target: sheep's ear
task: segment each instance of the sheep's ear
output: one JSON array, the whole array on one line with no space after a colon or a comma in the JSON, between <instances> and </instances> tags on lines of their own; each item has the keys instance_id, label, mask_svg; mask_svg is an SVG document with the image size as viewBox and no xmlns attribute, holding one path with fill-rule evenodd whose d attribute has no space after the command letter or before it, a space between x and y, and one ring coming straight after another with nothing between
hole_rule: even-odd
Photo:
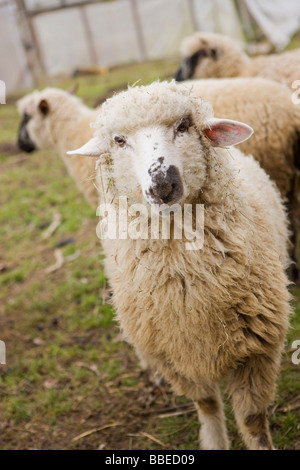
<instances>
[{"instance_id":1,"label":"sheep's ear","mask_svg":"<svg viewBox=\"0 0 300 470\"><path fill-rule=\"evenodd\" d=\"M248 125L244 123L227 119L223 119L211 118L206 123L204 130L205 135L209 138L213 146L218 147L225 147L238 144L248 139L254 132L252 128Z\"/></svg>"},{"instance_id":2,"label":"sheep's ear","mask_svg":"<svg viewBox=\"0 0 300 470\"><path fill-rule=\"evenodd\" d=\"M47 100L43 99L39 102L39 103L38 107L41 113L45 116L48 114L50 109Z\"/></svg>"},{"instance_id":3,"label":"sheep's ear","mask_svg":"<svg viewBox=\"0 0 300 470\"><path fill-rule=\"evenodd\" d=\"M221 51L217 48L212 48L210 49L210 53L209 55L215 60L217 60L219 58Z\"/></svg>"},{"instance_id":4,"label":"sheep's ear","mask_svg":"<svg viewBox=\"0 0 300 470\"><path fill-rule=\"evenodd\" d=\"M69 155L79 155L95 157L99 157L104 151L103 146L101 146L101 143L97 137L94 137L91 139L85 144L81 147L75 150L69 151L66 153Z\"/></svg>"}]
</instances>

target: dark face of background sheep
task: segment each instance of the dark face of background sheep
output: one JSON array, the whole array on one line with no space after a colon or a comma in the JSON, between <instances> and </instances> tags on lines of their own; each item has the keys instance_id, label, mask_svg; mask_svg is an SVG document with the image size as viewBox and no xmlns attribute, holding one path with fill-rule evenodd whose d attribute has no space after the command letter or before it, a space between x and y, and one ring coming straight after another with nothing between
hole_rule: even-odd
<instances>
[{"instance_id":1,"label":"dark face of background sheep","mask_svg":"<svg viewBox=\"0 0 300 470\"><path fill-rule=\"evenodd\" d=\"M175 76L175 80L179 82L186 80L191 79L196 76L196 70L201 65L204 70L208 67L209 63L217 60L218 54L218 50L215 48L210 48L206 47L201 49L200 49L191 55L183 59L177 72Z\"/></svg>"},{"instance_id":2,"label":"dark face of background sheep","mask_svg":"<svg viewBox=\"0 0 300 470\"><path fill-rule=\"evenodd\" d=\"M181 204L194 201L204 183L207 173L207 163L213 146L225 146L242 141L250 136L253 130L244 124L228 120L218 120L214 118L211 105L191 95L190 90L174 83L155 83L146 87L132 88L108 100L102 107L95 124L96 134L84 147L67 153L95 156L100 156L100 161L106 168L107 179L105 186L114 184L118 196L127 196L129 203L146 202L150 205L160 205L165 204L166 208L176 203Z\"/></svg>"},{"instance_id":3,"label":"dark face of background sheep","mask_svg":"<svg viewBox=\"0 0 300 470\"><path fill-rule=\"evenodd\" d=\"M26 96L18 102L18 109L22 118L18 135L18 145L21 150L29 153L37 149L45 148L51 144L48 134L47 127L45 124L45 120L49 112L49 105L46 99L43 99L39 92L35 92Z\"/></svg>"},{"instance_id":4,"label":"dark face of background sheep","mask_svg":"<svg viewBox=\"0 0 300 470\"><path fill-rule=\"evenodd\" d=\"M244 65L249 60L241 46L230 38L216 33L204 33L197 32L192 35L184 39L180 48L182 61L179 69L176 74L175 79L181 81L194 78L227 77L238 75L239 67Z\"/></svg>"},{"instance_id":5,"label":"dark face of background sheep","mask_svg":"<svg viewBox=\"0 0 300 470\"><path fill-rule=\"evenodd\" d=\"M27 125L31 118L32 117L25 112L23 115L23 118L20 125L18 136L18 145L19 149L24 151L28 153L30 153L36 149L35 145L30 138L29 134L27 130Z\"/></svg>"},{"instance_id":6,"label":"dark face of background sheep","mask_svg":"<svg viewBox=\"0 0 300 470\"><path fill-rule=\"evenodd\" d=\"M220 42L219 35L214 35L209 33L195 34L184 39L181 46L182 60L179 68L175 76L175 81L182 81L194 78L195 77L208 77L216 75L216 69L218 66L218 59L221 54L222 56L222 42Z\"/></svg>"}]
</instances>

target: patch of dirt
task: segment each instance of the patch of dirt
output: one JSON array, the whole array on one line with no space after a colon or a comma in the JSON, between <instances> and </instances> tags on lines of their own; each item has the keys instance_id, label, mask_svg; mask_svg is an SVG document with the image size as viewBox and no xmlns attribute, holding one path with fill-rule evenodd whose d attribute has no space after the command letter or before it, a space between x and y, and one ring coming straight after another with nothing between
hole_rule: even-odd
<instances>
[{"instance_id":1,"label":"patch of dirt","mask_svg":"<svg viewBox=\"0 0 300 470\"><path fill-rule=\"evenodd\" d=\"M20 153L20 150L16 142L5 142L0 144L0 152L1 154L14 155Z\"/></svg>"},{"instance_id":2,"label":"patch of dirt","mask_svg":"<svg viewBox=\"0 0 300 470\"><path fill-rule=\"evenodd\" d=\"M130 353L125 360L128 364L124 378L130 374L137 374L139 380L135 386L126 387L123 383L123 375L108 384L103 384L89 397L79 397L75 400L72 409L59 418L53 426L49 425L40 415L36 415L26 422L15 423L11 420L0 420L1 447L17 450L69 450L73 449L82 450L107 450L140 449L141 445L146 447L153 442L149 436L149 427L160 419L160 415L177 412L191 414L190 404L176 404L174 397L165 384L158 386L152 383L145 372L137 372ZM99 401L99 412L95 411L94 403ZM167 443L162 449L171 448ZM175 435L174 443L178 444L177 440Z\"/></svg>"}]
</instances>

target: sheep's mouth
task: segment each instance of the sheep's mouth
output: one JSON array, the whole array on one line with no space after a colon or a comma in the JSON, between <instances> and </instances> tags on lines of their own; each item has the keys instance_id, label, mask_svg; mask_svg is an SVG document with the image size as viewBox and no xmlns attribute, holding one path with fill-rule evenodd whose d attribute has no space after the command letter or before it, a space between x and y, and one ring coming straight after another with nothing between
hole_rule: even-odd
<instances>
[{"instance_id":1,"label":"sheep's mouth","mask_svg":"<svg viewBox=\"0 0 300 470\"><path fill-rule=\"evenodd\" d=\"M177 204L181 202L183 193L180 188L172 186L171 185L170 192L165 196L160 196L156 189L150 188L145 193L146 198L150 205L154 205L153 204L161 206L170 207L175 204Z\"/></svg>"},{"instance_id":2,"label":"sheep's mouth","mask_svg":"<svg viewBox=\"0 0 300 470\"><path fill-rule=\"evenodd\" d=\"M18 138L18 145L19 149L28 153L30 153L37 149L35 145L30 138L26 128L22 127L20 130Z\"/></svg>"}]
</instances>

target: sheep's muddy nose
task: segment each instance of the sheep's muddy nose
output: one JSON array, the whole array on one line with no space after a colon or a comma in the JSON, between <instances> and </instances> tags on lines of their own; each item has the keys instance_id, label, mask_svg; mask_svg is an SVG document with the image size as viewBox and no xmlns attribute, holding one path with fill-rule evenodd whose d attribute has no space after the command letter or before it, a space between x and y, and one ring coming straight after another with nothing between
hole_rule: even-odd
<instances>
[{"instance_id":1,"label":"sheep's muddy nose","mask_svg":"<svg viewBox=\"0 0 300 470\"><path fill-rule=\"evenodd\" d=\"M158 171L154 172L151 176L152 184L146 192L146 196L150 198L155 204L167 204L171 205L179 202L183 195L183 185L178 168L171 164L166 171Z\"/></svg>"},{"instance_id":2,"label":"sheep's muddy nose","mask_svg":"<svg viewBox=\"0 0 300 470\"><path fill-rule=\"evenodd\" d=\"M28 153L30 153L37 149L36 148L34 144L31 140L27 131L25 127L24 126L20 128L20 129L18 137L18 145L19 149Z\"/></svg>"}]
</instances>

